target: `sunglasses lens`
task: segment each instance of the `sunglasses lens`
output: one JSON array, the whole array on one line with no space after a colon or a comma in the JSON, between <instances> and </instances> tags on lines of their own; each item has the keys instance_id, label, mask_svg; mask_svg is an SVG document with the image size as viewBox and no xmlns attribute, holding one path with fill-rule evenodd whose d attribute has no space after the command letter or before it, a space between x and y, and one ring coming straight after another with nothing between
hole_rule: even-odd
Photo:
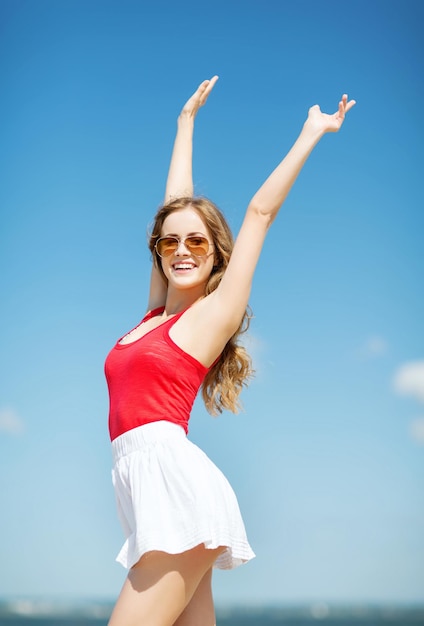
<instances>
[{"instance_id":1,"label":"sunglasses lens","mask_svg":"<svg viewBox=\"0 0 424 626\"><path fill-rule=\"evenodd\" d=\"M209 248L209 244L208 240L204 237L198 236L193 236L186 238L185 242L184 242L186 246L191 253L196 256L205 256L208 252Z\"/></svg>"},{"instance_id":2,"label":"sunglasses lens","mask_svg":"<svg viewBox=\"0 0 424 626\"><path fill-rule=\"evenodd\" d=\"M179 243L176 238L169 237L165 237L158 240L156 244L156 249L159 256L164 257L171 256L169 255L173 254L178 247Z\"/></svg>"}]
</instances>

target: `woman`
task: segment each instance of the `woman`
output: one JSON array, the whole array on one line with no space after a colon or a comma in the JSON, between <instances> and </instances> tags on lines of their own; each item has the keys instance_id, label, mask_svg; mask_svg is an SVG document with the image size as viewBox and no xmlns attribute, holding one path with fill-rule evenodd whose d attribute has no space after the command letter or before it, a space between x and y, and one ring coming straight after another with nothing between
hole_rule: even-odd
<instances>
[{"instance_id":1,"label":"woman","mask_svg":"<svg viewBox=\"0 0 424 626\"><path fill-rule=\"evenodd\" d=\"M312 107L298 139L288 154L251 200L234 246L229 229L222 215L209 200L193 198L192 165L192 143L195 115L207 99L217 80L216 76L209 81L204 81L185 105L178 119L178 128L167 181L165 204L157 214L150 241L153 265L147 313L139 325L118 341L106 360L106 369L110 398L109 424L115 463L113 477L120 516L127 539L117 558L129 571L108 626L214 626L215 620L211 588L212 567L231 568L251 559L254 555L248 543L235 496L225 478L203 453L186 438L190 409L201 384L206 405L210 413L237 409L237 397L251 372L249 358L237 340L245 319L253 274L268 230L311 151L325 133L340 130L346 112L356 103L343 96L336 113L329 115L322 113L317 105Z\"/></svg>"}]
</instances>

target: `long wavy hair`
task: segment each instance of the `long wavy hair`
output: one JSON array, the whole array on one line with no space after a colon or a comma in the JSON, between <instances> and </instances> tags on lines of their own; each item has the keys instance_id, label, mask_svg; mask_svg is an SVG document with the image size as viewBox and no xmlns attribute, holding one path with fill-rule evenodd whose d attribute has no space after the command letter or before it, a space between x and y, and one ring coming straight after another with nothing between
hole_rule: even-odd
<instances>
[{"instance_id":1,"label":"long wavy hair","mask_svg":"<svg viewBox=\"0 0 424 626\"><path fill-rule=\"evenodd\" d=\"M236 413L240 408L239 396L243 387L247 385L253 374L251 358L244 346L239 343L239 336L248 329L251 316L249 307L244 314L239 327L227 343L219 359L208 372L202 386L202 395L206 408L211 415L216 415L226 409ZM174 212L189 207L194 209L199 215L205 224L212 238L214 249L214 265L205 289L205 297L213 292L218 286L228 265L233 248L234 242L231 231L222 213L214 203L204 197L183 197L171 201L160 208L155 217L149 240L149 246L154 262L162 273L165 280L160 258L155 249L155 243L161 235L163 223L168 215Z\"/></svg>"}]
</instances>

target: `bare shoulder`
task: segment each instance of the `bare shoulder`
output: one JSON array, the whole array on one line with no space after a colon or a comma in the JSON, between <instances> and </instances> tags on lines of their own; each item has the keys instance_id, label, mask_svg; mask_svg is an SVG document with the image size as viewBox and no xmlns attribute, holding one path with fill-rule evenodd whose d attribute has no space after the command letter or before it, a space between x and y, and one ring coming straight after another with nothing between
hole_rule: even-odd
<instances>
[{"instance_id":1,"label":"bare shoulder","mask_svg":"<svg viewBox=\"0 0 424 626\"><path fill-rule=\"evenodd\" d=\"M211 365L221 353L226 344L231 336L223 323L223 315L219 308L219 300L213 291L213 293L192 305L175 323L170 330L170 338L181 348L201 363L207 367Z\"/></svg>"}]
</instances>

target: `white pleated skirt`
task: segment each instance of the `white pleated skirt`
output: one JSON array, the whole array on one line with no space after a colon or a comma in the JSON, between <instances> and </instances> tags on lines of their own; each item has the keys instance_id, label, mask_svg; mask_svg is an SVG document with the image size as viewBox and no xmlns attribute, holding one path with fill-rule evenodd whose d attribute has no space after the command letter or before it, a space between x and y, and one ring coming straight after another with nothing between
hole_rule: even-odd
<instances>
[{"instance_id":1,"label":"white pleated skirt","mask_svg":"<svg viewBox=\"0 0 424 626\"><path fill-rule=\"evenodd\" d=\"M218 556L214 566L221 569L232 569L249 560L255 556L247 540L245 529L235 494L226 478L201 449L188 440L182 427L167 421L159 421L132 429L114 440L112 446L114 464L112 477L117 503L118 513L124 532L126 540L116 560L129 570L146 552L157 550L177 555L203 543L209 549L225 546L226 550Z\"/></svg>"}]
</instances>

